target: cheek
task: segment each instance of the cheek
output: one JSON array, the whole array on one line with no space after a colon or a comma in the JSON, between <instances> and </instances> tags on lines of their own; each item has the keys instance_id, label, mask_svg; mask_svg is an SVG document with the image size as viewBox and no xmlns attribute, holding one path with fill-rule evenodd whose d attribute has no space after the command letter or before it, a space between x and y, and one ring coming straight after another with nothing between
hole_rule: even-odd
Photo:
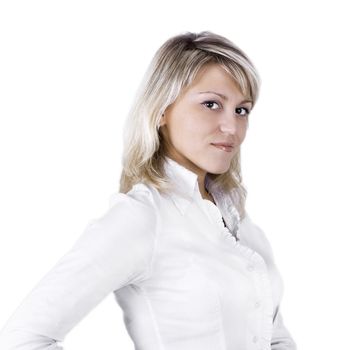
<instances>
[{"instance_id":1,"label":"cheek","mask_svg":"<svg viewBox=\"0 0 350 350\"><path fill-rule=\"evenodd\" d=\"M213 135L215 135L216 131L216 127L214 123L205 118L200 118L193 115L187 119L183 126L183 136L186 137L186 144L190 143L196 147L202 147L206 143L213 139Z\"/></svg>"},{"instance_id":2,"label":"cheek","mask_svg":"<svg viewBox=\"0 0 350 350\"><path fill-rule=\"evenodd\" d=\"M181 118L173 118L169 124L168 125L169 137L170 135L171 142L177 149L181 149L187 145L188 144L190 144L192 139L193 139L193 135L195 131L194 125L184 117L182 115Z\"/></svg>"},{"instance_id":3,"label":"cheek","mask_svg":"<svg viewBox=\"0 0 350 350\"><path fill-rule=\"evenodd\" d=\"M236 134L238 142L241 143L243 142L246 136L247 130L248 125L247 122L242 122L238 127L236 131Z\"/></svg>"},{"instance_id":4,"label":"cheek","mask_svg":"<svg viewBox=\"0 0 350 350\"><path fill-rule=\"evenodd\" d=\"M171 131L173 138L180 139L184 141L189 142L199 137L202 137L205 129L206 129L206 125L204 120L198 114L189 112L180 114L182 117L174 118L171 127Z\"/></svg>"},{"instance_id":5,"label":"cheek","mask_svg":"<svg viewBox=\"0 0 350 350\"><path fill-rule=\"evenodd\" d=\"M173 111L168 126L173 145L181 149L190 145L193 150L194 149L201 147L206 143L210 142L217 131L217 126L214 119L207 116L202 111L195 108L178 109Z\"/></svg>"}]
</instances>

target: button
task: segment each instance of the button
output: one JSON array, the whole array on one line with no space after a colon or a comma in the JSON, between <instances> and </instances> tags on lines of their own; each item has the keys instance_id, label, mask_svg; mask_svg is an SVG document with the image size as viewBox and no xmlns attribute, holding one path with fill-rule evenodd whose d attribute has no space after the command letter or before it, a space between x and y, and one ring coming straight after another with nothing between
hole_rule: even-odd
<instances>
[{"instance_id":1,"label":"button","mask_svg":"<svg viewBox=\"0 0 350 350\"><path fill-rule=\"evenodd\" d=\"M260 301L256 301L254 305L255 308L259 308L261 305Z\"/></svg>"},{"instance_id":2,"label":"button","mask_svg":"<svg viewBox=\"0 0 350 350\"><path fill-rule=\"evenodd\" d=\"M254 336L252 339L253 342L256 343L257 343L259 339L258 336Z\"/></svg>"},{"instance_id":3,"label":"button","mask_svg":"<svg viewBox=\"0 0 350 350\"><path fill-rule=\"evenodd\" d=\"M247 266L247 270L252 271L253 271L255 267L254 266L253 264L248 264Z\"/></svg>"}]
</instances>

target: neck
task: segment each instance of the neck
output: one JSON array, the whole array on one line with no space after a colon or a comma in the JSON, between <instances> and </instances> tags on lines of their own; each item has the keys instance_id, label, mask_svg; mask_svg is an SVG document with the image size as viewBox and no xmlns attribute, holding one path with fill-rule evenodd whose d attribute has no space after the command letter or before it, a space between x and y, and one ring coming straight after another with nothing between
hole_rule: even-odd
<instances>
[{"instance_id":1,"label":"neck","mask_svg":"<svg viewBox=\"0 0 350 350\"><path fill-rule=\"evenodd\" d=\"M198 182L199 188L202 198L205 199L209 200L215 204L215 202L211 194L207 191L205 187L204 181L203 179L201 183L198 179Z\"/></svg>"}]
</instances>

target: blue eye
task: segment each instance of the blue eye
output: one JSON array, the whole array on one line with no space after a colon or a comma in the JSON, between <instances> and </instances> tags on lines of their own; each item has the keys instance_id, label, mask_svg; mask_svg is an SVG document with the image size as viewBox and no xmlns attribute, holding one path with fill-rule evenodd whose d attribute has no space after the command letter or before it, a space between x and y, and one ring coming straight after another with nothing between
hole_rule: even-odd
<instances>
[{"instance_id":1,"label":"blue eye","mask_svg":"<svg viewBox=\"0 0 350 350\"><path fill-rule=\"evenodd\" d=\"M250 112L248 108L242 107L240 107L236 109L236 113L237 111L239 115L244 117L249 115ZM241 114L243 110L244 114Z\"/></svg>"},{"instance_id":2,"label":"blue eye","mask_svg":"<svg viewBox=\"0 0 350 350\"><path fill-rule=\"evenodd\" d=\"M217 102L213 101L209 100L211 101L206 101L201 104L204 105L206 108L211 109L213 110L218 109L220 108L219 104Z\"/></svg>"}]
</instances>

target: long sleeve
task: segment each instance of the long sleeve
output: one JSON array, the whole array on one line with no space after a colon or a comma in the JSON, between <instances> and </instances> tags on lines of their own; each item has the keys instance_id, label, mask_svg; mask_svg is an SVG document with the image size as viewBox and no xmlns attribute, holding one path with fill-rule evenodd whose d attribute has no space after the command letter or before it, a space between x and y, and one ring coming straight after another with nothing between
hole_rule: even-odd
<instances>
[{"instance_id":1,"label":"long sleeve","mask_svg":"<svg viewBox=\"0 0 350 350\"><path fill-rule=\"evenodd\" d=\"M282 315L280 309L281 308L278 308L275 314L274 320L273 323L273 331L271 345L271 349L274 350L296 350L297 346L291 335L288 330L284 324Z\"/></svg>"},{"instance_id":2,"label":"long sleeve","mask_svg":"<svg viewBox=\"0 0 350 350\"><path fill-rule=\"evenodd\" d=\"M117 194L113 204L103 216L91 222L70 250L64 255L27 296L8 321L0 334L0 350L54 350L63 349L58 343L63 341L67 333L110 293L128 284L141 281L149 276L151 266L157 226L157 217L146 192L140 192L135 198L122 193Z\"/></svg>"},{"instance_id":3,"label":"long sleeve","mask_svg":"<svg viewBox=\"0 0 350 350\"><path fill-rule=\"evenodd\" d=\"M271 342L271 350L296 350L297 346L289 331L284 324L281 312L281 302L283 294L283 281L279 271L277 268L272 247L264 231L253 221L247 212L246 216L241 225L243 230L242 237L242 242L251 247L263 256L268 268L274 291L276 306L273 319L273 324Z\"/></svg>"}]
</instances>

